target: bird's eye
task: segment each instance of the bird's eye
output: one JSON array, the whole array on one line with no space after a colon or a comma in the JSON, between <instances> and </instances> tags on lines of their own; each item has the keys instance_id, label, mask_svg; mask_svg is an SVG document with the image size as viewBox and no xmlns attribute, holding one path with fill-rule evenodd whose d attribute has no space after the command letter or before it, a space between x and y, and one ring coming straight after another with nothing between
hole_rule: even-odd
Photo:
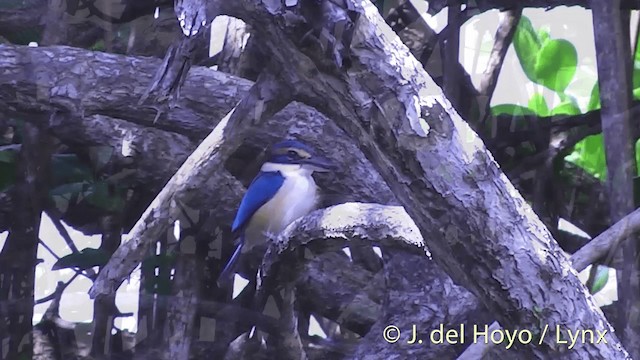
<instances>
[{"instance_id":1,"label":"bird's eye","mask_svg":"<svg viewBox=\"0 0 640 360\"><path fill-rule=\"evenodd\" d=\"M298 153L297 152L293 150L289 150L287 153L289 157L295 158L299 157Z\"/></svg>"}]
</instances>

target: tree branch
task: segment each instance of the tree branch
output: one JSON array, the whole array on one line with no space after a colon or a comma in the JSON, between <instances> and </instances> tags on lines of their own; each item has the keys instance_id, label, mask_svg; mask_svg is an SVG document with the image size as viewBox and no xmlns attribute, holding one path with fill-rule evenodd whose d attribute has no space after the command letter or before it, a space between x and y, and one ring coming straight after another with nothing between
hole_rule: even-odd
<instances>
[{"instance_id":1,"label":"tree branch","mask_svg":"<svg viewBox=\"0 0 640 360\"><path fill-rule=\"evenodd\" d=\"M640 231L640 209L637 209L620 220L608 229L592 240L571 256L574 268L579 272L583 270L589 265L594 263L599 259L610 253L620 241L630 237Z\"/></svg>"},{"instance_id":2,"label":"tree branch","mask_svg":"<svg viewBox=\"0 0 640 360\"><path fill-rule=\"evenodd\" d=\"M490 101L493 95L505 57L511 43L522 14L522 9L516 9L507 11L502 13L502 18L498 27L489 61L485 70L478 89L479 97L486 99L486 104L479 103L480 108L484 110L484 115L479 116L478 120L483 122L490 113Z\"/></svg>"},{"instance_id":3,"label":"tree branch","mask_svg":"<svg viewBox=\"0 0 640 360\"><path fill-rule=\"evenodd\" d=\"M376 323L359 344L354 356L359 359L365 354L373 359L387 359L393 355L408 358L432 359L455 356L465 348L463 344L437 344L427 340L419 346L400 346L380 340L380 333L391 323L406 332L414 325L425 333L438 329L441 324L446 328L459 328L461 324L480 325L488 323L492 317L470 292L456 285L429 259L420 234L415 224L402 207L357 203L345 203L315 212L295 222L282 232L275 243L268 250L262 263L260 284L257 295L258 301L290 283L299 281L297 276L301 261L308 262L342 248L352 241L365 241L371 245L380 245L385 260L384 271L374 276L387 283L383 310ZM431 305L427 308L407 306L418 298ZM303 246L313 256L294 257L295 251ZM406 333L400 341L411 341L410 331ZM414 264L419 264L420 272L415 270ZM352 311L345 311L344 316L350 316ZM355 298L353 304L361 301Z\"/></svg>"}]
</instances>

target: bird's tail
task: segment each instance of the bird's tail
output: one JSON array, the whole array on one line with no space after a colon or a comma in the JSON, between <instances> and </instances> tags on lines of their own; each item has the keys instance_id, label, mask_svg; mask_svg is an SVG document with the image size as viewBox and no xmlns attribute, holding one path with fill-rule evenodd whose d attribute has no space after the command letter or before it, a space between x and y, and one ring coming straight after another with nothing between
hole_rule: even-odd
<instances>
[{"instance_id":1,"label":"bird's tail","mask_svg":"<svg viewBox=\"0 0 640 360\"><path fill-rule=\"evenodd\" d=\"M219 288L226 284L230 280L234 278L232 276L235 270L238 260L240 256L244 241L241 240L237 246L232 256L223 269L218 278L217 283Z\"/></svg>"}]
</instances>

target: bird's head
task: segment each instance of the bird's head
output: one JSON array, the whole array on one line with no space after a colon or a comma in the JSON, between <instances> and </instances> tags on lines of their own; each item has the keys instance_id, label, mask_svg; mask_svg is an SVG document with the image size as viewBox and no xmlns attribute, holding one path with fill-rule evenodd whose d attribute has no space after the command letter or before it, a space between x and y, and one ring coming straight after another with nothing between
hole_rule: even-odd
<instances>
[{"instance_id":1,"label":"bird's head","mask_svg":"<svg viewBox=\"0 0 640 360\"><path fill-rule=\"evenodd\" d=\"M336 166L327 158L319 154L311 147L297 140L287 140L278 143L272 146L268 154L267 162L277 164L299 165L303 168L311 171L326 172L336 170Z\"/></svg>"}]
</instances>

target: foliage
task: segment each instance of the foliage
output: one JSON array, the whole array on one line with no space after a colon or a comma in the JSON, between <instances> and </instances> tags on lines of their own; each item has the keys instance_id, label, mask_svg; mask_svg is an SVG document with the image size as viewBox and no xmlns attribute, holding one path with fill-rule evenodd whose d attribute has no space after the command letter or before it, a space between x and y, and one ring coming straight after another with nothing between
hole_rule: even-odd
<instances>
[{"instance_id":1,"label":"foliage","mask_svg":"<svg viewBox=\"0 0 640 360\"><path fill-rule=\"evenodd\" d=\"M56 270L68 268L76 268L80 270L84 270L89 269L95 266L104 266L108 261L110 257L109 253L101 249L89 248L85 248L79 252L67 255L61 258L52 266L52 270Z\"/></svg>"},{"instance_id":2,"label":"foliage","mask_svg":"<svg viewBox=\"0 0 640 360\"><path fill-rule=\"evenodd\" d=\"M568 86L574 79L577 67L577 53L575 48L569 41L562 39L552 39L550 34L544 29L535 30L529 18L523 16L514 34L513 45L525 75L533 82L554 91L562 102L551 110L540 93L533 94L526 109L530 112L525 112L522 107L512 104L501 104L492 108L492 114L504 114L519 115L531 113L543 117L557 115L576 115L583 112L573 97L565 93ZM565 160L578 166L603 182L606 178L606 158L602 134L597 134L588 137L577 143L571 153L566 156ZM633 81L634 97L640 97L640 52L636 50L634 58ZM586 112L600 109L600 94L597 82L592 89L590 99L587 105ZM640 143L636 143L636 159L640 163L640 153L638 149Z\"/></svg>"},{"instance_id":3,"label":"foliage","mask_svg":"<svg viewBox=\"0 0 640 360\"><path fill-rule=\"evenodd\" d=\"M605 286L609 278L609 274L610 268L603 266L599 266L595 265L597 266L596 273L593 284L589 290L592 295L602 290Z\"/></svg>"},{"instance_id":4,"label":"foliage","mask_svg":"<svg viewBox=\"0 0 640 360\"><path fill-rule=\"evenodd\" d=\"M119 181L128 174L122 172L108 177L103 176L100 171L107 165L113 154L113 148L104 146L98 146L89 149L90 164L80 159L76 154L59 153L52 156L52 188L49 193L50 197L62 212L66 211L70 201L74 201L78 204L83 202L107 211L119 211L124 205L124 196L126 188L126 183ZM15 183L15 178L18 161L17 155L21 145L16 144L0 146L0 191L4 191ZM22 129L18 127L18 133Z\"/></svg>"},{"instance_id":5,"label":"foliage","mask_svg":"<svg viewBox=\"0 0 640 360\"><path fill-rule=\"evenodd\" d=\"M597 134L586 138L576 145L573 153L566 157L566 160L571 162L579 166L602 181L606 180L606 157L604 145L604 140L602 134ZM635 48L632 77L633 99L640 99L640 48ZM600 94L597 82L593 87L586 112L600 109ZM635 149L636 164L640 164L640 142L636 142ZM639 176L640 174L640 167L637 167Z\"/></svg>"},{"instance_id":6,"label":"foliage","mask_svg":"<svg viewBox=\"0 0 640 360\"><path fill-rule=\"evenodd\" d=\"M572 80L577 68L577 53L575 47L569 42L565 40L551 39L549 34L543 30L536 32L533 28L531 22L527 17L523 16L515 32L513 42L517 56L527 77L532 81L545 86L559 93L563 92Z\"/></svg>"},{"instance_id":7,"label":"foliage","mask_svg":"<svg viewBox=\"0 0 640 360\"><path fill-rule=\"evenodd\" d=\"M544 30L535 30L527 17L523 16L514 34L513 45L523 70L528 79L555 92L561 101L556 107L550 108L542 94L534 93L528 101L527 107L511 104L502 104L491 108L493 115L508 114L515 116L528 115L532 114L542 117L558 115L576 115L582 113L575 98L565 93L566 89L574 79L578 63L577 51L569 41L561 39L552 39L550 34ZM604 180L606 176L606 160L602 134L597 134L586 138L576 144L572 153L565 157L566 161L576 164L600 180ZM590 292L595 293L601 290L606 284L608 280L608 267L598 266ZM597 83L593 86L586 111L592 111L600 108L600 98L599 89ZM634 68L634 89L640 90L640 59L637 51L635 57L636 64ZM511 129L518 129L521 124L514 124ZM518 149L523 152L527 149Z\"/></svg>"},{"instance_id":8,"label":"foliage","mask_svg":"<svg viewBox=\"0 0 640 360\"><path fill-rule=\"evenodd\" d=\"M111 158L114 150L110 147L101 146L88 149L93 169L90 168L74 154L55 154L53 160L53 186L49 194L62 212L66 211L70 201L75 201L77 205L83 202L109 212L117 212L124 207L125 184L118 182L122 177L120 173L106 177L99 175L100 171L104 168Z\"/></svg>"}]
</instances>

